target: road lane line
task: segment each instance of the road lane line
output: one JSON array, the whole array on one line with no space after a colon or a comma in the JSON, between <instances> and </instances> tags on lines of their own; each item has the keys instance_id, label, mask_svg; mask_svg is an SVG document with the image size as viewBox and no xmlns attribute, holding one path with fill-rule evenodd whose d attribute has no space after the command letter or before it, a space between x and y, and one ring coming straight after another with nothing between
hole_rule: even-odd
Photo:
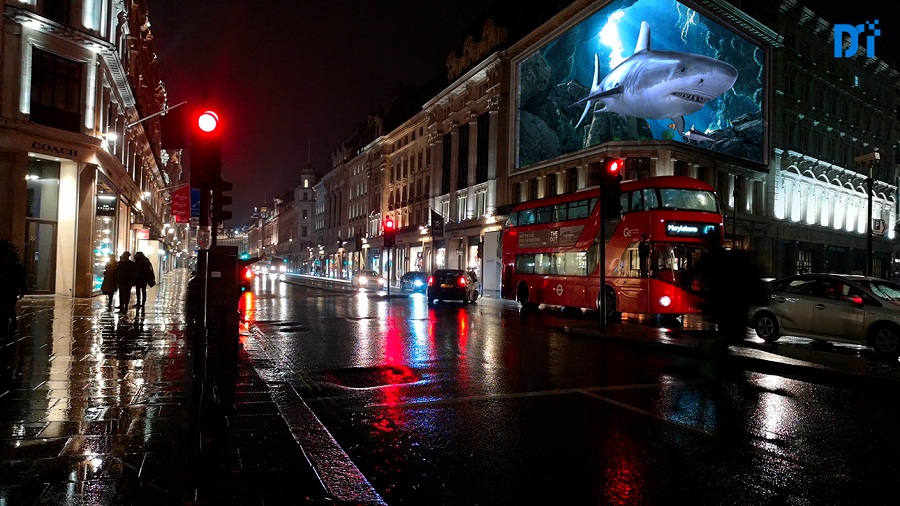
<instances>
[{"instance_id":1,"label":"road lane line","mask_svg":"<svg viewBox=\"0 0 900 506\"><path fill-rule=\"evenodd\" d=\"M340 504L385 505L385 502L343 449L304 401L288 381L270 381L266 378L272 375L259 375L266 383L272 398L304 456L312 467L324 489L334 501ZM267 354L261 342L253 334L248 336L255 343L244 347L254 368L259 364L276 365L274 360Z\"/></svg>"}]
</instances>

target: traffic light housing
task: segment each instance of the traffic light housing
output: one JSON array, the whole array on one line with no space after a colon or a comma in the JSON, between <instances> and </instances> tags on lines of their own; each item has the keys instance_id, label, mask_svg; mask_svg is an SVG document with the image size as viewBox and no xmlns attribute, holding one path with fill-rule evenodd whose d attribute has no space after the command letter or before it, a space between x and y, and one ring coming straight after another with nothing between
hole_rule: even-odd
<instances>
[{"instance_id":1,"label":"traffic light housing","mask_svg":"<svg viewBox=\"0 0 900 506\"><path fill-rule=\"evenodd\" d=\"M621 203L621 190L620 185L623 179L623 175L625 168L625 161L622 159L610 157L605 158L599 174L601 197L601 217L606 220L619 219L623 209Z\"/></svg>"},{"instance_id":2,"label":"traffic light housing","mask_svg":"<svg viewBox=\"0 0 900 506\"><path fill-rule=\"evenodd\" d=\"M225 195L225 192L231 191L233 187L231 182L219 180L213 190L213 223L217 225L232 218L232 212L224 207L231 205L233 201L231 195Z\"/></svg>"},{"instance_id":3,"label":"traffic light housing","mask_svg":"<svg viewBox=\"0 0 900 506\"><path fill-rule=\"evenodd\" d=\"M190 126L191 143L190 156L190 180L193 187L204 189L214 189L215 185L221 180L221 138L222 126L218 115L213 109L204 107L193 110L191 115Z\"/></svg>"},{"instance_id":4,"label":"traffic light housing","mask_svg":"<svg viewBox=\"0 0 900 506\"><path fill-rule=\"evenodd\" d=\"M385 218L383 229L384 229L384 247L393 247L396 243L397 227L392 217Z\"/></svg>"}]
</instances>

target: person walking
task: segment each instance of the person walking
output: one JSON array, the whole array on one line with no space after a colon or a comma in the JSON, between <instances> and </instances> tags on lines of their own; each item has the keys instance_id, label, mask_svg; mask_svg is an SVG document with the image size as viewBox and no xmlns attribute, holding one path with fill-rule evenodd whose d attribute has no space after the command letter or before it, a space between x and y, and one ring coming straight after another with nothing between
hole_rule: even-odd
<instances>
[{"instance_id":1,"label":"person walking","mask_svg":"<svg viewBox=\"0 0 900 506\"><path fill-rule=\"evenodd\" d=\"M18 250L10 241L4 239L0 241L0 322L3 326L3 331L17 329L17 303L27 292L27 287L25 269L18 256Z\"/></svg>"},{"instance_id":2,"label":"person walking","mask_svg":"<svg viewBox=\"0 0 900 506\"><path fill-rule=\"evenodd\" d=\"M148 285L151 287L155 286L155 274L150 260L141 252L136 252L134 260L136 271L136 276L135 280L137 304L136 305L140 310L144 309L146 301L146 290Z\"/></svg>"},{"instance_id":3,"label":"person walking","mask_svg":"<svg viewBox=\"0 0 900 506\"><path fill-rule=\"evenodd\" d=\"M113 297L117 289L117 282L116 278L117 274L117 267L118 265L114 255L109 255L109 260L105 267L101 289L102 293L107 296L107 308L111 310Z\"/></svg>"},{"instance_id":4,"label":"person walking","mask_svg":"<svg viewBox=\"0 0 900 506\"><path fill-rule=\"evenodd\" d=\"M129 251L125 251L120 257L117 267L116 281L119 293L119 304L118 308L120 313L126 313L130 302L131 292L131 288L135 285L137 273L136 264L130 259L131 255Z\"/></svg>"}]
</instances>

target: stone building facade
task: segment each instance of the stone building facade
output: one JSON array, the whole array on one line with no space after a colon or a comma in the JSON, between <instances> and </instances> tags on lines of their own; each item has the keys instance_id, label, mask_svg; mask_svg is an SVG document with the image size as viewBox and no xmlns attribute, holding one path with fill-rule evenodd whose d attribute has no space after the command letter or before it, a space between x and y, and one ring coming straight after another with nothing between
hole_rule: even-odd
<instances>
[{"instance_id":1,"label":"stone building facade","mask_svg":"<svg viewBox=\"0 0 900 506\"><path fill-rule=\"evenodd\" d=\"M2 31L2 78L0 82L0 236L12 240L24 255L31 293L51 293L82 297L97 293L108 256L141 249L156 262L166 253L158 241L163 235L169 187L176 185L181 174L178 158L160 150L159 118L141 121L163 109L167 101L166 89L159 74L145 1L84 0L73 2L42 2L34 0L7 0L3 2Z\"/></svg>"}]
</instances>

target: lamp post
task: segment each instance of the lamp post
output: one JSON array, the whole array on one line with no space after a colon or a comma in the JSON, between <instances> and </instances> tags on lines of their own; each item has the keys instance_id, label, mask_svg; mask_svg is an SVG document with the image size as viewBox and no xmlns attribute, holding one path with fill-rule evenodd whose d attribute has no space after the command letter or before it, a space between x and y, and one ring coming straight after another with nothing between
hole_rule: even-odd
<instances>
[{"instance_id":1,"label":"lamp post","mask_svg":"<svg viewBox=\"0 0 900 506\"><path fill-rule=\"evenodd\" d=\"M867 203L867 245L866 276L872 276L873 270L873 219L872 215L873 209L873 189L874 181L873 172L874 166L878 164L880 157L880 152L873 152L855 158L856 164L865 164L868 168L868 176L866 179Z\"/></svg>"}]
</instances>

